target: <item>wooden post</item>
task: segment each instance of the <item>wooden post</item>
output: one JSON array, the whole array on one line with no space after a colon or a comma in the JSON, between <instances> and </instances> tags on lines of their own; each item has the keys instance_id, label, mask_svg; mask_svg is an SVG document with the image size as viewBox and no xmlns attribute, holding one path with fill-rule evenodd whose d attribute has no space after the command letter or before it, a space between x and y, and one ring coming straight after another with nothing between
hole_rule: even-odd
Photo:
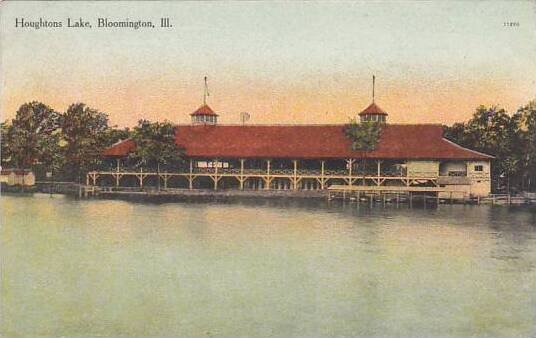
<instances>
[{"instance_id":1,"label":"wooden post","mask_svg":"<svg viewBox=\"0 0 536 338\"><path fill-rule=\"evenodd\" d=\"M346 160L349 168L348 169L348 185L352 185L352 170L353 164L355 161L355 159L348 159Z\"/></svg>"},{"instance_id":2,"label":"wooden post","mask_svg":"<svg viewBox=\"0 0 536 338\"><path fill-rule=\"evenodd\" d=\"M381 162L379 159L377 162L377 185L380 186L381 167Z\"/></svg>"},{"instance_id":3,"label":"wooden post","mask_svg":"<svg viewBox=\"0 0 536 338\"><path fill-rule=\"evenodd\" d=\"M321 161L321 182L320 180L321 185L321 189L324 190L325 186L324 188L325 180L324 182L325 165L325 161Z\"/></svg>"},{"instance_id":4,"label":"wooden post","mask_svg":"<svg viewBox=\"0 0 536 338\"><path fill-rule=\"evenodd\" d=\"M411 191L409 193L409 202L410 208L412 208L413 200L413 195Z\"/></svg>"},{"instance_id":5,"label":"wooden post","mask_svg":"<svg viewBox=\"0 0 536 338\"><path fill-rule=\"evenodd\" d=\"M268 176L264 181L264 190L269 190L270 188L271 180Z\"/></svg>"},{"instance_id":6,"label":"wooden post","mask_svg":"<svg viewBox=\"0 0 536 338\"><path fill-rule=\"evenodd\" d=\"M271 165L271 160L266 160L267 164L267 174L269 177L270 173Z\"/></svg>"},{"instance_id":7,"label":"wooden post","mask_svg":"<svg viewBox=\"0 0 536 338\"><path fill-rule=\"evenodd\" d=\"M119 186L120 176L119 172L118 171L115 176L116 176L116 180L115 184L117 188Z\"/></svg>"},{"instance_id":8,"label":"wooden post","mask_svg":"<svg viewBox=\"0 0 536 338\"><path fill-rule=\"evenodd\" d=\"M91 174L87 173L86 176L86 185L89 186L89 175Z\"/></svg>"},{"instance_id":9,"label":"wooden post","mask_svg":"<svg viewBox=\"0 0 536 338\"><path fill-rule=\"evenodd\" d=\"M297 171L298 165L297 160L293 160L294 169L293 172L293 190L297 190Z\"/></svg>"},{"instance_id":10,"label":"wooden post","mask_svg":"<svg viewBox=\"0 0 536 338\"><path fill-rule=\"evenodd\" d=\"M192 190L193 188L193 162L191 158L189 161L189 174L188 178L189 184L189 190Z\"/></svg>"},{"instance_id":11,"label":"wooden post","mask_svg":"<svg viewBox=\"0 0 536 338\"><path fill-rule=\"evenodd\" d=\"M163 177L164 185L164 189L167 189L167 184L168 178L167 174L164 174Z\"/></svg>"},{"instance_id":12,"label":"wooden post","mask_svg":"<svg viewBox=\"0 0 536 338\"><path fill-rule=\"evenodd\" d=\"M116 171L119 172L120 170L120 160L118 157L116 160Z\"/></svg>"},{"instance_id":13,"label":"wooden post","mask_svg":"<svg viewBox=\"0 0 536 338\"><path fill-rule=\"evenodd\" d=\"M244 188L244 159L240 159L240 178L239 182L240 186L240 190L243 190Z\"/></svg>"}]
</instances>

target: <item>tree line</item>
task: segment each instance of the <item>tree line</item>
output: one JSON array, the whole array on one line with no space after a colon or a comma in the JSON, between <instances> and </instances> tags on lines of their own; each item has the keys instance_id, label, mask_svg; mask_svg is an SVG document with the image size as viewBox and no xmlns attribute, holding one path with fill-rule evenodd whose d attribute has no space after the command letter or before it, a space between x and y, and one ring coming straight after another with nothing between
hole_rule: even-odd
<instances>
[{"instance_id":1,"label":"tree line","mask_svg":"<svg viewBox=\"0 0 536 338\"><path fill-rule=\"evenodd\" d=\"M83 103L75 103L70 105L65 112L58 112L43 103L34 101L20 106L14 118L0 124L0 133L1 164L3 168L31 168L39 179L51 172L55 179L76 182L85 176L86 172L107 165L106 161L102 156L103 151L118 141L132 138L138 145L127 161L131 166L158 167L162 164L169 164L174 161L179 161L182 153L174 144L174 125L170 122L152 122L141 119L133 129L110 126L108 115Z\"/></svg>"},{"instance_id":2,"label":"tree line","mask_svg":"<svg viewBox=\"0 0 536 338\"><path fill-rule=\"evenodd\" d=\"M87 171L107 165L102 156L103 150L120 140L133 139L137 146L135 150L126 160L126 164L131 167L144 167L159 170L163 167L168 169L181 165L183 150L175 146L174 139L175 127L170 121L152 122L141 119L133 129L111 126L107 114L82 103L71 104L65 112L58 112L43 103L34 101L20 106L14 118L0 124L0 133L1 164L3 168L32 168L40 178L47 172L52 172L55 178L62 180L78 181ZM523 191L536 191L536 99L511 114L496 106L489 107L479 106L470 120L444 127L444 136L456 143L468 148L495 156L492 165L493 190ZM365 153L373 150L382 129L372 125L363 128L354 122L345 127L345 134L353 140L352 147L362 149Z\"/></svg>"},{"instance_id":3,"label":"tree line","mask_svg":"<svg viewBox=\"0 0 536 338\"><path fill-rule=\"evenodd\" d=\"M451 126L444 126L444 137L462 146L491 155L496 156L492 163L492 191L512 192L521 191L536 191L536 100L533 100L512 114L497 106L488 107L479 105L469 122L455 123Z\"/></svg>"}]
</instances>

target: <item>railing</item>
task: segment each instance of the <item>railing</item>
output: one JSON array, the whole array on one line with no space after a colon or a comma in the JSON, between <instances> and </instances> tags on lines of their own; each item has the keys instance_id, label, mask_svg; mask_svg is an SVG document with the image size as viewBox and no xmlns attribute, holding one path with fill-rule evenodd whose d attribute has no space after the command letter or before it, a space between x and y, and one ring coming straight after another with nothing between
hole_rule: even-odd
<instances>
[{"instance_id":1,"label":"railing","mask_svg":"<svg viewBox=\"0 0 536 338\"><path fill-rule=\"evenodd\" d=\"M275 176L279 175L290 176L294 176L294 169L284 168L271 168L269 174L266 168L244 168L242 172L240 168L216 168L200 168L193 168L191 173L194 175L250 175L266 175ZM431 173L413 173L407 176L400 172L386 171L381 171L379 177L377 172L367 171L368 172L358 171L352 171L351 176L355 178L365 177L369 178L396 179L403 179L407 178L412 179L418 178L423 179L436 179L440 177L449 177L447 176L432 175ZM116 174L129 175L136 175L140 174L149 175L155 175L157 170L151 169L133 169L123 168L118 171L117 170L97 171L90 172L89 175L94 174L102 175L105 174L112 175ZM331 177L345 177L349 176L349 169L325 169L323 176L328 178ZM296 169L296 176L321 176L323 172L319 169ZM158 173L163 176L177 174L182 175L186 175L190 174L190 168L181 168L171 171L162 170Z\"/></svg>"},{"instance_id":2,"label":"railing","mask_svg":"<svg viewBox=\"0 0 536 338\"><path fill-rule=\"evenodd\" d=\"M467 176L467 172L465 171L449 171L448 174L448 176L453 177L463 177Z\"/></svg>"}]
</instances>

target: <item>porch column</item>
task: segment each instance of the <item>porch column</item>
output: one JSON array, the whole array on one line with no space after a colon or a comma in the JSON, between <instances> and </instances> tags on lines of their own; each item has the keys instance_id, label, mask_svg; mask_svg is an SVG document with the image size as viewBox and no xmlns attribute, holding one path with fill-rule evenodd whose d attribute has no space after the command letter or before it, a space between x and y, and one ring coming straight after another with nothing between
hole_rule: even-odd
<instances>
[{"instance_id":1,"label":"porch column","mask_svg":"<svg viewBox=\"0 0 536 338\"><path fill-rule=\"evenodd\" d=\"M119 185L120 178L121 178L119 173L116 173L115 178L116 176L116 180L115 184L117 188Z\"/></svg>"},{"instance_id":2,"label":"porch column","mask_svg":"<svg viewBox=\"0 0 536 338\"><path fill-rule=\"evenodd\" d=\"M116 158L116 171L119 172L120 170L120 159L118 158Z\"/></svg>"},{"instance_id":3,"label":"porch column","mask_svg":"<svg viewBox=\"0 0 536 338\"><path fill-rule=\"evenodd\" d=\"M244 186L244 159L240 159L240 181L239 179L240 185L240 190L243 190Z\"/></svg>"},{"instance_id":4,"label":"porch column","mask_svg":"<svg viewBox=\"0 0 536 338\"><path fill-rule=\"evenodd\" d=\"M219 162L218 159L215 159L214 164L215 162L215 168L214 185L214 190L217 190L218 188L218 166Z\"/></svg>"},{"instance_id":5,"label":"porch column","mask_svg":"<svg viewBox=\"0 0 536 338\"><path fill-rule=\"evenodd\" d=\"M297 171L298 165L297 160L293 160L294 169L293 172L293 190L297 190Z\"/></svg>"},{"instance_id":6,"label":"porch column","mask_svg":"<svg viewBox=\"0 0 536 338\"><path fill-rule=\"evenodd\" d=\"M321 163L321 188L323 191L324 187L324 183L325 167L325 161L322 160Z\"/></svg>"},{"instance_id":7,"label":"porch column","mask_svg":"<svg viewBox=\"0 0 536 338\"><path fill-rule=\"evenodd\" d=\"M140 187L141 188L143 188L143 168L140 168L140 175L138 176Z\"/></svg>"},{"instance_id":8,"label":"porch column","mask_svg":"<svg viewBox=\"0 0 536 338\"><path fill-rule=\"evenodd\" d=\"M86 176L86 186L89 186L89 175L91 174L87 173Z\"/></svg>"},{"instance_id":9,"label":"porch column","mask_svg":"<svg viewBox=\"0 0 536 338\"><path fill-rule=\"evenodd\" d=\"M378 160L377 163L377 185L380 186L381 167L381 162L383 161Z\"/></svg>"},{"instance_id":10,"label":"porch column","mask_svg":"<svg viewBox=\"0 0 536 338\"><path fill-rule=\"evenodd\" d=\"M189 175L188 179L189 183L189 189L192 190L193 188L193 175L192 177L193 171L193 162L191 158L189 161Z\"/></svg>"},{"instance_id":11,"label":"porch column","mask_svg":"<svg viewBox=\"0 0 536 338\"><path fill-rule=\"evenodd\" d=\"M266 160L267 166L267 177L266 177L264 189L269 191L271 182L270 174L271 164L271 160Z\"/></svg>"},{"instance_id":12,"label":"porch column","mask_svg":"<svg viewBox=\"0 0 536 338\"><path fill-rule=\"evenodd\" d=\"M348 170L348 185L352 185L352 173L353 165L355 161L355 159L347 159L346 161L348 165L349 169Z\"/></svg>"}]
</instances>

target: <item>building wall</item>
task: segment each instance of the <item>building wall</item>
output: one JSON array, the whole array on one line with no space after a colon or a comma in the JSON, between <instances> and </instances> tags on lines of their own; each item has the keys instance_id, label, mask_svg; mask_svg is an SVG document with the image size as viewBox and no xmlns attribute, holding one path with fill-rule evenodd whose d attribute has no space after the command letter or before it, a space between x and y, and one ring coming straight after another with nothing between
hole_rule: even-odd
<instances>
[{"instance_id":1,"label":"building wall","mask_svg":"<svg viewBox=\"0 0 536 338\"><path fill-rule=\"evenodd\" d=\"M467 170L467 166L466 162L460 161L445 161L440 163L440 175L443 176L448 176L449 171L450 172L466 172Z\"/></svg>"},{"instance_id":2,"label":"building wall","mask_svg":"<svg viewBox=\"0 0 536 338\"><path fill-rule=\"evenodd\" d=\"M15 172L11 172L8 174L3 174L2 173L0 182L5 183L10 186L16 185L20 185L31 186L35 185L35 175L31 172L24 174L16 174Z\"/></svg>"},{"instance_id":3,"label":"building wall","mask_svg":"<svg viewBox=\"0 0 536 338\"><path fill-rule=\"evenodd\" d=\"M407 171L407 175L410 177L435 177L439 175L439 161L407 161L406 165Z\"/></svg>"},{"instance_id":4,"label":"building wall","mask_svg":"<svg viewBox=\"0 0 536 338\"><path fill-rule=\"evenodd\" d=\"M441 187L445 190L439 193L439 198L451 199L462 199L467 198L470 196L471 192L471 186L469 185L446 185L445 187Z\"/></svg>"},{"instance_id":5,"label":"building wall","mask_svg":"<svg viewBox=\"0 0 536 338\"><path fill-rule=\"evenodd\" d=\"M470 193L475 196L485 196L491 193L491 161L467 161L467 175L471 181L471 189Z\"/></svg>"}]
</instances>

